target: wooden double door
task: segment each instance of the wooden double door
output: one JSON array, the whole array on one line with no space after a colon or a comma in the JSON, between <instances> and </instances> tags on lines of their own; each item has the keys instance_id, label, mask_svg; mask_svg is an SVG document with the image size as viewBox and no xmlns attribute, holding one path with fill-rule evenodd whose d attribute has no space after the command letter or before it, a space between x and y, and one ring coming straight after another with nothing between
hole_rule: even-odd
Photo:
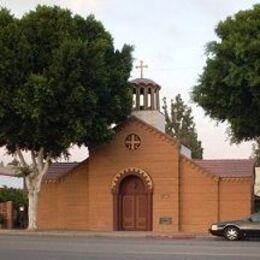
<instances>
[{"instance_id":1,"label":"wooden double door","mask_svg":"<svg viewBox=\"0 0 260 260\"><path fill-rule=\"evenodd\" d=\"M120 222L121 230L132 231L145 231L149 229L148 225L149 213L148 206L149 208L148 202L149 203L148 195L145 189L143 182L139 177L135 176L127 176L122 182L120 186L119 197L119 203L120 203L119 207L120 213L119 211L120 217L119 216Z\"/></svg>"}]
</instances>

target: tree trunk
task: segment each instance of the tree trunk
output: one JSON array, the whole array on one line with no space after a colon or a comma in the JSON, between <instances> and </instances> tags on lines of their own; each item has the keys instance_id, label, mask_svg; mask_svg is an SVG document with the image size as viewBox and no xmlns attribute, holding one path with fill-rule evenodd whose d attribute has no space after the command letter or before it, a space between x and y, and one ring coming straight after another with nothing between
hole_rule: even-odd
<instances>
[{"instance_id":1,"label":"tree trunk","mask_svg":"<svg viewBox=\"0 0 260 260\"><path fill-rule=\"evenodd\" d=\"M16 152L21 164L22 168L21 172L24 174L25 182L28 193L29 204L28 211L28 219L29 221L28 226L28 230L37 230L37 216L39 196L43 176L45 175L49 167L50 161L50 154L44 159L44 149L42 146L38 152L31 150L31 155L32 165L26 162L23 155L22 151L17 145Z\"/></svg>"},{"instance_id":2,"label":"tree trunk","mask_svg":"<svg viewBox=\"0 0 260 260\"><path fill-rule=\"evenodd\" d=\"M38 205L39 195L39 191L37 191L33 189L29 189L28 192L29 205L28 210L29 223L28 224L28 230L32 230L33 231L37 229L37 215Z\"/></svg>"},{"instance_id":3,"label":"tree trunk","mask_svg":"<svg viewBox=\"0 0 260 260\"><path fill-rule=\"evenodd\" d=\"M28 226L28 230L33 230L31 231L37 230L37 220L38 204L40 191L41 187L41 183L43 174L43 172L39 173L40 172L35 172L37 173L32 173L31 177L30 175L29 175L25 177L26 179L26 187L27 185L29 203L28 208L28 219L29 221Z\"/></svg>"}]
</instances>

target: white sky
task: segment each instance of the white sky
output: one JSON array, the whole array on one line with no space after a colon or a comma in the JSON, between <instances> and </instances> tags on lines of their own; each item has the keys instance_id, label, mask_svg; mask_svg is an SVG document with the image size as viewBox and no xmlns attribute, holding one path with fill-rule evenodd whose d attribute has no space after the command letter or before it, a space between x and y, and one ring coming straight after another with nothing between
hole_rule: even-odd
<instances>
[{"instance_id":1,"label":"white sky","mask_svg":"<svg viewBox=\"0 0 260 260\"><path fill-rule=\"evenodd\" d=\"M4 186L18 188L23 188L23 179L21 178L5 176L0 176L0 188Z\"/></svg>"},{"instance_id":2,"label":"white sky","mask_svg":"<svg viewBox=\"0 0 260 260\"><path fill-rule=\"evenodd\" d=\"M180 93L185 101L192 105L198 133L203 145L205 159L226 158L248 158L251 153L251 143L244 143L238 146L234 145L230 146L225 133L226 125L222 124L217 126L215 122L205 117L202 109L191 104L189 95L191 88L195 85L205 63L204 47L207 42L216 39L214 29L220 20L241 10L250 8L259 1L253 0L138 0L125 1L117 0L5 0L0 0L0 6L6 7L18 17L32 9L38 4L57 5L68 8L74 12L83 16L94 14L97 19L101 21L114 38L115 46L120 49L124 43L134 45L135 66L141 58L149 67L145 72L144 76L153 79L162 86L161 97L166 96L169 100ZM86 149L81 150L75 149L72 153L71 160L83 160L87 154ZM133 69L132 78L139 77L139 72ZM2 149L0 159L7 160Z\"/></svg>"}]
</instances>

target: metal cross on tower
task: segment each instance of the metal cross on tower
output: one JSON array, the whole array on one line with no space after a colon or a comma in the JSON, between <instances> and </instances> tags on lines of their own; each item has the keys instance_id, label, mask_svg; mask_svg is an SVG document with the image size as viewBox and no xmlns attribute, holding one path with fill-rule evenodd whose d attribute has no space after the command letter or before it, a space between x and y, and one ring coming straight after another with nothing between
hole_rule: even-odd
<instances>
[{"instance_id":1,"label":"metal cross on tower","mask_svg":"<svg viewBox=\"0 0 260 260\"><path fill-rule=\"evenodd\" d=\"M136 66L135 68L139 69L140 67L141 77L139 78L143 78L143 70L144 68L148 68L148 65L144 65L142 59L140 62L140 65Z\"/></svg>"}]
</instances>

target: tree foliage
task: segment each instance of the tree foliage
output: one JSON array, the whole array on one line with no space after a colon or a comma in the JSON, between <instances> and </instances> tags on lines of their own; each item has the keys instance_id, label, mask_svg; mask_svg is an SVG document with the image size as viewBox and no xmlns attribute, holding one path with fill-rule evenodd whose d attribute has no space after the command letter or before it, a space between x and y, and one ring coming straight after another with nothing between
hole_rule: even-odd
<instances>
[{"instance_id":1,"label":"tree foliage","mask_svg":"<svg viewBox=\"0 0 260 260\"><path fill-rule=\"evenodd\" d=\"M39 151L40 147L44 147L45 154L49 153L53 156L59 156L72 144L83 145L91 145L108 140L111 136L111 130L109 126L113 123L120 123L131 111L131 98L128 80L132 66L131 47L126 45L120 51L114 49L112 36L106 31L101 23L95 20L94 16L89 16L85 19L77 15L73 16L70 11L56 7L38 6L35 10L28 13L20 19L15 18L5 9L1 9L0 16L0 145L6 147L12 154L18 145L21 149Z\"/></svg>"},{"instance_id":2,"label":"tree foliage","mask_svg":"<svg viewBox=\"0 0 260 260\"><path fill-rule=\"evenodd\" d=\"M51 160L63 155L68 156L68 150L73 144L91 146L110 140L113 133L111 125L120 123L131 111L131 87L128 80L132 66L132 46L124 45L120 51L114 48L112 36L105 29L103 25L92 16L85 18L73 14L68 10L57 7L38 6L35 10L31 11L20 18L15 18L7 9L0 9L0 146L4 146L10 154L15 154L19 160L18 170L25 178L29 201L29 229L37 229L37 207L42 178L46 174ZM32 160L26 160L24 152L29 152Z\"/></svg>"},{"instance_id":3,"label":"tree foliage","mask_svg":"<svg viewBox=\"0 0 260 260\"><path fill-rule=\"evenodd\" d=\"M178 94L173 101L171 99L170 109L170 113L168 110L167 101L165 97L163 100L163 110L165 115L166 121L165 129L167 134L171 136L176 137L182 143L186 146L191 149L192 154L192 158L202 159L203 155L203 149L201 145L201 141L198 140L198 136L196 130L195 124L193 119L192 112L191 108L184 104L180 94Z\"/></svg>"},{"instance_id":4,"label":"tree foliage","mask_svg":"<svg viewBox=\"0 0 260 260\"><path fill-rule=\"evenodd\" d=\"M259 4L248 10L239 12L233 16L219 23L215 31L219 39L215 41L208 43L207 48L208 58L202 74L199 79L198 85L194 87L192 95L194 101L204 108L207 114L211 117L221 122L226 121L230 123L230 133L234 141L250 140L260 135L260 125L259 121L260 115L260 6Z\"/></svg>"},{"instance_id":5,"label":"tree foliage","mask_svg":"<svg viewBox=\"0 0 260 260\"><path fill-rule=\"evenodd\" d=\"M0 202L3 202L12 201L16 207L23 206L27 206L28 204L28 199L27 194L24 190L20 189L13 188L9 188L5 186L2 188L0 188Z\"/></svg>"}]
</instances>

